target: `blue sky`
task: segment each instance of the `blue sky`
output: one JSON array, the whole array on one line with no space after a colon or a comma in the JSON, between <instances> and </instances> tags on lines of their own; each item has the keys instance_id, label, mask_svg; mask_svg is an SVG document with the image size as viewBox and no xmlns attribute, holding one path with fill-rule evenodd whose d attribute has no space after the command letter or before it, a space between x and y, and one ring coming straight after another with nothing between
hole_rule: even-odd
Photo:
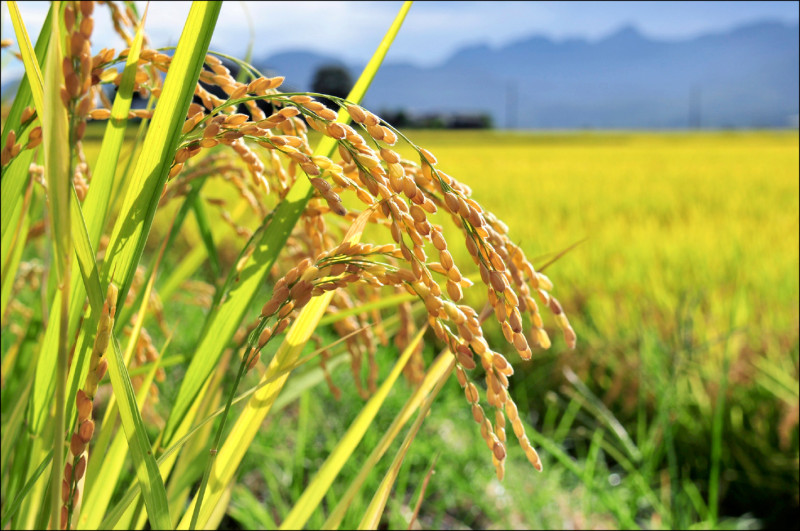
<instances>
[{"instance_id":1,"label":"blue sky","mask_svg":"<svg viewBox=\"0 0 800 531\"><path fill-rule=\"evenodd\" d=\"M707 32L720 32L748 22L768 19L796 23L798 19L798 2L763 2L418 2L414 4L388 57L389 61L405 61L428 66L441 62L460 47L482 43L496 47L536 34L558 39L577 37L593 40L601 38L626 25L633 25L650 37L673 40L684 39ZM282 51L300 49L326 53L353 62L367 61L402 2L241 2L229 1L224 3L211 49L243 56L249 37L249 29L243 22L245 16L254 21L256 36L255 56L261 57ZM190 2L154 2L150 7L147 28L155 47L176 44ZM46 12L48 2L18 2L29 32L37 34ZM122 47L121 41L102 24L96 23L95 47ZM2 28L4 38L13 34L6 5L3 1ZM100 6L97 10L98 15L108 10Z\"/></svg>"}]
</instances>

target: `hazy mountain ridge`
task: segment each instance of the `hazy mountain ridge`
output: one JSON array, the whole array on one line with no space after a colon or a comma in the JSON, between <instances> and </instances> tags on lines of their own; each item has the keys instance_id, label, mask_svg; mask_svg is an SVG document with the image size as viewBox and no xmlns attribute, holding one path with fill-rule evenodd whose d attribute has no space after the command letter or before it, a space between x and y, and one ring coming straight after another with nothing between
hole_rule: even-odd
<instances>
[{"instance_id":1,"label":"hazy mountain ridge","mask_svg":"<svg viewBox=\"0 0 800 531\"><path fill-rule=\"evenodd\" d=\"M386 63L376 77L364 103L373 110L404 108L413 112L490 112L497 127L546 128L679 128L698 124L704 127L785 127L797 118L800 75L798 45L800 34L797 23L757 22L722 33L708 34L681 41L655 40L641 34L636 28L627 26L601 40L568 39L556 41L542 36L532 36L495 49L479 44L462 48L437 67L421 67L406 63ZM315 68L328 63L345 64L337 58L309 52L286 52L257 61L259 65L285 75L288 86L308 91ZM348 65L355 78L362 65Z\"/></svg>"}]
</instances>

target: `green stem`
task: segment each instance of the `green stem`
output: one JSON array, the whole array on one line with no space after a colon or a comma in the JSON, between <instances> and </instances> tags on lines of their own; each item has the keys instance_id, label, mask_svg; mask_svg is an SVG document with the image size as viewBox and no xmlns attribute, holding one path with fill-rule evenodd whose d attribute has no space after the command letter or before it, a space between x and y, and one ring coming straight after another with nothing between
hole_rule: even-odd
<instances>
[{"instance_id":1,"label":"green stem","mask_svg":"<svg viewBox=\"0 0 800 531\"><path fill-rule=\"evenodd\" d=\"M228 396L224 411L211 449L209 452L209 457L197 495L197 501L194 508L189 530L195 530L197 522L210 475L223 436L225 424L237 390L241 380L245 373L251 359L250 356L244 355L242 359L234 384ZM246 346L249 350L251 341L248 339ZM258 336L256 335L256 342Z\"/></svg>"},{"instance_id":2,"label":"green stem","mask_svg":"<svg viewBox=\"0 0 800 531\"><path fill-rule=\"evenodd\" d=\"M68 352L68 324L69 304L68 289L70 278L69 264L71 262L67 256L64 273L61 280L62 284L60 327L56 374L56 406L54 424L54 441L53 445L54 457L52 473L51 497L52 511L51 515L53 529L60 528L61 502L61 487L63 471L64 450L65 410L66 381L68 372L67 360Z\"/></svg>"}]
</instances>

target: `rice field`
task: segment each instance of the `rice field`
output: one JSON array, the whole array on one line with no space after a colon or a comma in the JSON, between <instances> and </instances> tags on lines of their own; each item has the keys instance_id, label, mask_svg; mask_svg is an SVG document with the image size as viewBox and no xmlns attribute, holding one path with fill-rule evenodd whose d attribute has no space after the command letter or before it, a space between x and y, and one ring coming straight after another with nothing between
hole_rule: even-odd
<instances>
[{"instance_id":1,"label":"rice field","mask_svg":"<svg viewBox=\"0 0 800 531\"><path fill-rule=\"evenodd\" d=\"M409 131L410 139L436 154L441 169L472 187L474 198L509 225L511 235L537 267L545 266L560 299L578 335L578 348L569 352L549 316L544 316L554 344L549 351L534 351L533 361L521 363L511 347L505 354L518 370L511 388L519 404L527 404L532 425L584 464L593 457L608 474L638 472L641 481L663 504L654 512L669 528L701 521L713 526L718 514L730 517L754 516L767 526L793 518L798 512L798 174L798 136L796 132L598 133L537 133ZM545 450L546 467L558 477L568 472ZM467 302L478 308L485 299L484 291L466 289ZM457 262L470 264L464 244L450 246ZM523 520L529 526L565 525L562 519ZM486 324L494 345L504 345L499 327ZM603 449L591 454L592 440L605 432ZM615 506L617 493L611 502L594 506L595 516ZM367 232L371 241L386 241L387 233ZM540 480L533 476L519 483L532 489ZM446 499L447 485L430 487ZM702 500L719 500L720 508L708 507ZM461 236L453 230L447 241L458 242ZM600 525L621 525L621 509L615 524L602 520ZM218 226L221 241L231 228ZM439 411L440 419L457 413ZM446 525L440 516L431 525Z\"/></svg>"},{"instance_id":2,"label":"rice field","mask_svg":"<svg viewBox=\"0 0 800 531\"><path fill-rule=\"evenodd\" d=\"M413 140L437 154L441 168L471 186L480 203L508 223L512 234L538 268L572 245L581 242L545 269L579 337L576 351L567 351L559 337L551 350L516 368L531 374L523 383L517 375L515 392L543 413L535 425L546 432L558 426L547 416L548 392L557 392L565 413L571 396L581 393L564 376L572 369L629 433L649 467L668 469L673 488L690 479L706 492L717 462L724 512L734 516L754 511L771 523L798 511L798 192L798 136L796 132L596 133L535 134L494 132L414 132ZM584 421L590 436L600 414Z\"/></svg>"},{"instance_id":3,"label":"rice field","mask_svg":"<svg viewBox=\"0 0 800 531\"><path fill-rule=\"evenodd\" d=\"M660 505L629 515L638 521L652 512L652 525L683 526L699 521L713 526L718 515L736 518L754 516L766 526L793 518L798 510L798 194L798 136L796 132L597 133L538 133L407 131L411 140L436 154L441 169L472 187L473 197L510 226L510 234L537 267L544 266L578 335L578 348L569 351L548 315L544 318L554 343L549 351L534 351L533 361L522 363L510 347L505 353L518 370L511 389L532 425L585 467L634 478L650 487L636 493L661 499ZM438 411L439 420L466 412L461 435L479 436L459 398ZM528 489L555 481L526 476L524 456L508 480ZM528 526L565 526L563 506L558 515L515 516ZM589 523L614 507L632 503L618 492L608 502L589 504ZM221 252L235 237L227 224L213 223ZM546 468L558 478L569 471L544 449ZM238 200L228 186L212 184L206 195ZM466 300L477 308L485 302L484 291L465 289ZM457 262L472 265L463 245L450 245ZM498 325L485 327L499 349L504 343ZM388 230L369 229L368 241L386 241ZM153 231L166 233L171 215L167 210ZM431 525L443 525L442 508L428 512ZM620 508L614 521L600 520L597 525L622 525L626 511ZM605 432L603 449L591 454L592 439ZM432 485L432 494L447 499L447 484ZM186 251L200 244L189 224ZM318 413L330 416L341 409L335 405ZM719 500L719 510L706 506L710 497ZM464 241L454 230L447 241ZM346 205L358 208L353 198L343 197ZM598 494L584 483L587 498ZM516 521L501 512L507 526ZM552 494L563 505L564 495ZM614 439L616 430L628 435Z\"/></svg>"}]
</instances>

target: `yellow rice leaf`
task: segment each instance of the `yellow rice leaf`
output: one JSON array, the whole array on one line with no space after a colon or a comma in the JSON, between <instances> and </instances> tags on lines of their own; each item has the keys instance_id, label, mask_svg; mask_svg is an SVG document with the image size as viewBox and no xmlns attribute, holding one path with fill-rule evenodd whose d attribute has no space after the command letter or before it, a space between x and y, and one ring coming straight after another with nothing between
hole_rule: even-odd
<instances>
[{"instance_id":1,"label":"yellow rice leaf","mask_svg":"<svg viewBox=\"0 0 800 531\"><path fill-rule=\"evenodd\" d=\"M29 80L35 107L41 113L44 106L43 81L42 73L32 47L30 39L21 17L16 1L9 1L7 4L19 46L25 68L26 75Z\"/></svg>"},{"instance_id":2,"label":"yellow rice leaf","mask_svg":"<svg viewBox=\"0 0 800 531\"><path fill-rule=\"evenodd\" d=\"M374 470L376 465L398 435L403 427L420 405L437 382L442 380L444 374L449 371L454 359L449 350L444 350L436 359L429 368L422 382L405 404L372 452L363 464L359 473L322 526L322 529L338 529L349 507L365 481Z\"/></svg>"},{"instance_id":3,"label":"yellow rice leaf","mask_svg":"<svg viewBox=\"0 0 800 531\"><path fill-rule=\"evenodd\" d=\"M420 410L414 423L407 434L390 467L374 495L370 504L365 512L359 525L359 529L377 529L390 493L398 475L406 454L429 411L434 399L447 380L455 365L455 360L453 356L448 354L447 370L439 378L435 387L428 397Z\"/></svg>"}]
</instances>

